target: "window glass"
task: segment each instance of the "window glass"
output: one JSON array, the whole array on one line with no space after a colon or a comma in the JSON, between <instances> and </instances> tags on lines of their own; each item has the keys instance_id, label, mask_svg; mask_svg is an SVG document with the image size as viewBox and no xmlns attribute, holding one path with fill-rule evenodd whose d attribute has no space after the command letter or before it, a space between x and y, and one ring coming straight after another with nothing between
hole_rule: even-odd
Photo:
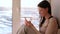
<instances>
[{"instance_id":1,"label":"window glass","mask_svg":"<svg viewBox=\"0 0 60 34\"><path fill-rule=\"evenodd\" d=\"M21 0L21 14L20 12L21 18L21 22L20 20L21 24L24 24L24 20L26 17L26 19L31 21L34 26L35 26L38 31L39 29L37 28L39 28L38 24L39 26L39 15L40 17L37 7L38 3L42 1L43 0Z\"/></svg>"},{"instance_id":2,"label":"window glass","mask_svg":"<svg viewBox=\"0 0 60 34\"><path fill-rule=\"evenodd\" d=\"M0 0L0 34L8 34L12 33L12 0Z\"/></svg>"}]
</instances>

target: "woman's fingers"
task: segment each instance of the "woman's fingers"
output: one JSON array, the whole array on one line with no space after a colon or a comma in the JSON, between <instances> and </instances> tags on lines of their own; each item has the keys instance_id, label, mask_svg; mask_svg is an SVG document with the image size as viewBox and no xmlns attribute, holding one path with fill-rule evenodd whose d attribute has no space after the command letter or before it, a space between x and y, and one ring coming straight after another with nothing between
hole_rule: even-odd
<instances>
[{"instance_id":1,"label":"woman's fingers","mask_svg":"<svg viewBox=\"0 0 60 34\"><path fill-rule=\"evenodd\" d=\"M27 26L31 26L31 21L27 21L26 17L25 20L25 25Z\"/></svg>"},{"instance_id":2,"label":"woman's fingers","mask_svg":"<svg viewBox=\"0 0 60 34\"><path fill-rule=\"evenodd\" d=\"M26 23L27 21L27 19L25 18Z\"/></svg>"},{"instance_id":3,"label":"woman's fingers","mask_svg":"<svg viewBox=\"0 0 60 34\"><path fill-rule=\"evenodd\" d=\"M25 25L28 26L29 26L29 21L27 21L26 17L25 20Z\"/></svg>"}]
</instances>

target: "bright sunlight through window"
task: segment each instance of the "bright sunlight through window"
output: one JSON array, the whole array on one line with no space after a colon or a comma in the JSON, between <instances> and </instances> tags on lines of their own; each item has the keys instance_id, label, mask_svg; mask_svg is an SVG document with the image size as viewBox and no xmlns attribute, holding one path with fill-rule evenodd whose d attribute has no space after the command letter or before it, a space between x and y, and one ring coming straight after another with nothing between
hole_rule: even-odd
<instances>
[{"instance_id":1,"label":"bright sunlight through window","mask_svg":"<svg viewBox=\"0 0 60 34\"><path fill-rule=\"evenodd\" d=\"M34 26L35 26L37 30L39 30L39 26L38 28L39 22L39 13L37 9L37 7L38 3L42 1L43 0L21 0L21 15L20 13L21 17L21 22L20 20L21 24L24 24L24 20L26 17L26 19L31 21Z\"/></svg>"},{"instance_id":2,"label":"bright sunlight through window","mask_svg":"<svg viewBox=\"0 0 60 34\"><path fill-rule=\"evenodd\" d=\"M12 0L0 0L0 34L8 34L12 33Z\"/></svg>"}]
</instances>

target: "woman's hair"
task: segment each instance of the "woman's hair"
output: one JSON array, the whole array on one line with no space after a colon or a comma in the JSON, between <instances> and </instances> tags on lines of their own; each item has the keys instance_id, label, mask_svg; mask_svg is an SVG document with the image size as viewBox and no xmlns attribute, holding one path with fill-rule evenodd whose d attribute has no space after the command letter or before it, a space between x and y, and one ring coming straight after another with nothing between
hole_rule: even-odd
<instances>
[{"instance_id":1,"label":"woman's hair","mask_svg":"<svg viewBox=\"0 0 60 34\"><path fill-rule=\"evenodd\" d=\"M51 16L51 7L49 2L45 0L41 2L38 4L38 7L44 8L48 8L48 12ZM43 19L39 26L41 27L45 20L45 17L42 17Z\"/></svg>"}]
</instances>

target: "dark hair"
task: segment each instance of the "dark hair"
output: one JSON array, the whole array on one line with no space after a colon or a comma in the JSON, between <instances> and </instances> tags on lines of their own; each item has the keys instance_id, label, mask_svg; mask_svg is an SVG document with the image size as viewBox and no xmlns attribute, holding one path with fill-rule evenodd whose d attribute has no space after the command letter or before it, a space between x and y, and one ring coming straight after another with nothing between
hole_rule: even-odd
<instances>
[{"instance_id":1,"label":"dark hair","mask_svg":"<svg viewBox=\"0 0 60 34\"><path fill-rule=\"evenodd\" d=\"M49 2L45 0L41 2L38 4L38 7L44 8L48 8L48 12L51 16L51 7ZM45 17L42 17L43 19L40 25L39 26L41 27L45 20Z\"/></svg>"}]
</instances>

